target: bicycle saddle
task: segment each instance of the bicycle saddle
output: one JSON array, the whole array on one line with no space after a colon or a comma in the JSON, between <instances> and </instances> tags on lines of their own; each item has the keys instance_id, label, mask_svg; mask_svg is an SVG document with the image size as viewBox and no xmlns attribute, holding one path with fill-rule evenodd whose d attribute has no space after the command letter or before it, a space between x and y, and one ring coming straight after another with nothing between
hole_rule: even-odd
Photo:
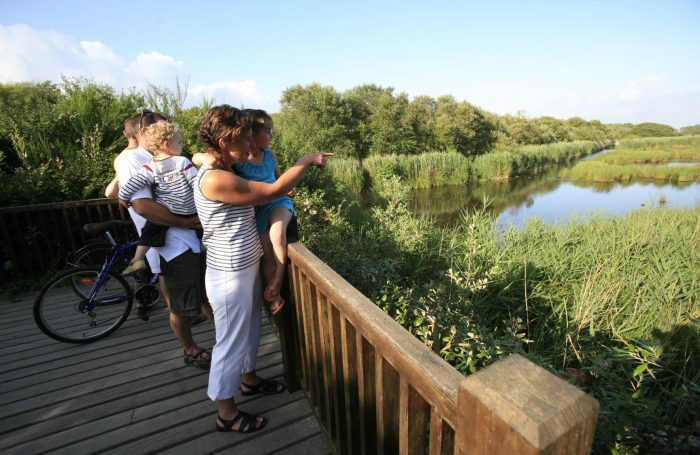
<instances>
[{"instance_id":1,"label":"bicycle saddle","mask_svg":"<svg viewBox=\"0 0 700 455\"><path fill-rule=\"evenodd\" d=\"M87 233L91 235L97 235L105 232L111 229L126 227L131 226L131 221L117 220L112 220L110 221L101 222L95 223L90 223L83 226L83 230Z\"/></svg>"}]
</instances>

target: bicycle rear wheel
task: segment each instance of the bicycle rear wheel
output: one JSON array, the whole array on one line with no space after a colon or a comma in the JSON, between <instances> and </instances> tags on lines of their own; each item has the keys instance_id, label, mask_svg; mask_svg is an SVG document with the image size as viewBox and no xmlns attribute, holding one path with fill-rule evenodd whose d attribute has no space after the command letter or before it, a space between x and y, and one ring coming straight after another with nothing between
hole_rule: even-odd
<instances>
[{"instance_id":1,"label":"bicycle rear wheel","mask_svg":"<svg viewBox=\"0 0 700 455\"><path fill-rule=\"evenodd\" d=\"M63 342L82 343L94 341L105 337L117 329L128 317L133 301L133 293L126 280L111 270L100 285L92 302L88 297L98 284L100 273L100 268L85 267L70 270L57 275L42 288L34 304L33 311L35 321L40 329L50 337Z\"/></svg>"}]
</instances>

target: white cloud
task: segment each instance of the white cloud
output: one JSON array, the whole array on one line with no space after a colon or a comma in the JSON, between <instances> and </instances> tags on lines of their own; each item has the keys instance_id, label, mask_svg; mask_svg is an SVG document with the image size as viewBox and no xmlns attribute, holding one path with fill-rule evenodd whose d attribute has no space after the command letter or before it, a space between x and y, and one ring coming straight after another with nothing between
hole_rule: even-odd
<instances>
[{"instance_id":1,"label":"white cloud","mask_svg":"<svg viewBox=\"0 0 700 455\"><path fill-rule=\"evenodd\" d=\"M635 79L604 87L596 86L581 86L573 88L565 88L560 91L553 86L548 93L530 91L537 96L524 99L513 99L508 107L498 113L513 112L524 109L530 117L549 115L564 119L576 116L591 120L595 119L607 123L632 123L653 122L669 124L677 128L700 123L700 114L697 109L700 98L700 84L672 88L664 73L643 75ZM482 106L488 110L489 106L485 101Z\"/></svg>"},{"instance_id":2,"label":"white cloud","mask_svg":"<svg viewBox=\"0 0 700 455\"><path fill-rule=\"evenodd\" d=\"M146 53L139 53L135 60L128 62L124 70L124 76L132 86L143 87L149 83L157 85L170 86L173 82L177 75L181 75L186 72L184 62L177 60L172 57L153 51Z\"/></svg>"},{"instance_id":3,"label":"white cloud","mask_svg":"<svg viewBox=\"0 0 700 455\"><path fill-rule=\"evenodd\" d=\"M99 41L77 41L73 37L50 30L39 30L26 25L0 26L0 83L31 81L45 81L60 82L61 75L72 77L82 76L111 86L117 91L132 88L145 89L149 83L174 89L178 78L181 83L188 79L186 63L174 57L155 51L142 52L132 59L118 55L107 45ZM208 98L214 97L217 103L227 102L236 105L269 107L267 100L254 80L225 81L208 84L189 85L187 106L198 104L204 95Z\"/></svg>"},{"instance_id":4,"label":"white cloud","mask_svg":"<svg viewBox=\"0 0 700 455\"><path fill-rule=\"evenodd\" d=\"M191 98L195 103L205 98L215 98L218 103L227 103L236 106L259 107L269 109L268 104L268 100L263 96L258 87L256 82L252 80L245 80L243 81L237 81L217 82L209 84L199 84L194 86L190 86L188 92Z\"/></svg>"}]
</instances>

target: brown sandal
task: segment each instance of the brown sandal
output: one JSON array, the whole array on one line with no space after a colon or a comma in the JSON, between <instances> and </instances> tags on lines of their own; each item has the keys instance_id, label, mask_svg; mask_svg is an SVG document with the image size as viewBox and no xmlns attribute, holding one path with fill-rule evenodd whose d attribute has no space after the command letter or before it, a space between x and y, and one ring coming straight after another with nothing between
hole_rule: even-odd
<instances>
[{"instance_id":1,"label":"brown sandal","mask_svg":"<svg viewBox=\"0 0 700 455\"><path fill-rule=\"evenodd\" d=\"M200 369L205 370L209 370L211 361L211 355L208 351L204 349L198 348L194 353L190 355L184 350L184 363L189 366L193 366Z\"/></svg>"},{"instance_id":2,"label":"brown sandal","mask_svg":"<svg viewBox=\"0 0 700 455\"><path fill-rule=\"evenodd\" d=\"M262 378L261 377L257 385L249 385L242 381L241 388L241 395L248 396L260 393L266 395L276 394L281 393L286 390L285 385L276 381Z\"/></svg>"},{"instance_id":3,"label":"brown sandal","mask_svg":"<svg viewBox=\"0 0 700 455\"><path fill-rule=\"evenodd\" d=\"M227 420L218 415L217 418L216 430L220 432L230 432L232 431L242 433L250 433L255 432L265 427L268 419L261 417L262 421L258 423L258 417L239 410L238 414L233 419ZM238 429L233 429L233 426L240 421Z\"/></svg>"}]
</instances>

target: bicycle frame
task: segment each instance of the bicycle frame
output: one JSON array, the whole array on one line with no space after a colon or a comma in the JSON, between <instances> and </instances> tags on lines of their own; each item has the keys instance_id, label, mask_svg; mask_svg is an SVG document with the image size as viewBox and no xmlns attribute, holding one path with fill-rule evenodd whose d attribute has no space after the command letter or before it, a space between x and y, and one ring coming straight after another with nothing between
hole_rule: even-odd
<instances>
[{"instance_id":1,"label":"bicycle frame","mask_svg":"<svg viewBox=\"0 0 700 455\"><path fill-rule=\"evenodd\" d=\"M103 265L97 279L83 308L83 312L88 312L97 306L102 305L107 305L122 302L125 298L132 299L134 295L133 289L126 295L120 295L110 296L96 301L95 299L97 294L108 277L109 273L116 262L124 255L126 251L137 246L138 242L135 241L120 245L115 240L109 231L105 231L105 235L112 246L112 252ZM138 284L155 285L158 280L158 273L153 273L148 281L143 284L140 279L136 278Z\"/></svg>"}]
</instances>

